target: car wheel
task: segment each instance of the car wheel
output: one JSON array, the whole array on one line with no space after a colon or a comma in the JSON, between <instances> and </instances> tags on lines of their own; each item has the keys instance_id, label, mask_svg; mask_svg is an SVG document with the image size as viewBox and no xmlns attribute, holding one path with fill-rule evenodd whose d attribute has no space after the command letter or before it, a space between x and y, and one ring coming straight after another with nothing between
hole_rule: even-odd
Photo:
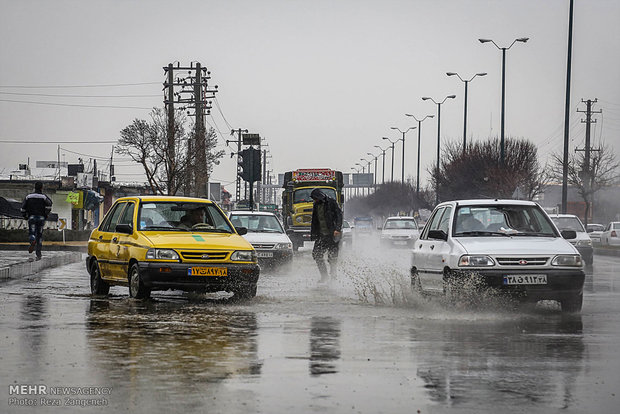
<instances>
[{"instance_id":1,"label":"car wheel","mask_svg":"<svg viewBox=\"0 0 620 414\"><path fill-rule=\"evenodd\" d=\"M150 297L151 290L145 286L140 275L140 273L138 265L134 263L130 268L129 279L129 291L130 297L137 299L145 299Z\"/></svg>"},{"instance_id":2,"label":"car wheel","mask_svg":"<svg viewBox=\"0 0 620 414\"><path fill-rule=\"evenodd\" d=\"M100 269L96 260L93 260L90 270L90 281L91 293L94 295L106 295L109 293L110 285L101 278L101 274Z\"/></svg>"},{"instance_id":3,"label":"car wheel","mask_svg":"<svg viewBox=\"0 0 620 414\"><path fill-rule=\"evenodd\" d=\"M567 297L561 300L561 309L563 313L574 313L581 312L583 300L583 292L569 297Z\"/></svg>"},{"instance_id":4,"label":"car wheel","mask_svg":"<svg viewBox=\"0 0 620 414\"><path fill-rule=\"evenodd\" d=\"M234 293L234 298L239 299L251 299L255 297L257 293L257 287L256 283L251 285L245 285L238 288Z\"/></svg>"}]
</instances>

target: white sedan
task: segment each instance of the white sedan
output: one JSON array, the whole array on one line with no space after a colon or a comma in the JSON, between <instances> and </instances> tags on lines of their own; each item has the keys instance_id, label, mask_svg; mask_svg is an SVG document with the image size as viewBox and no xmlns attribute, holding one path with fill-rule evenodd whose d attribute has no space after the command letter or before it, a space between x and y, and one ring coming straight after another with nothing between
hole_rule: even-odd
<instances>
[{"instance_id":1,"label":"white sedan","mask_svg":"<svg viewBox=\"0 0 620 414\"><path fill-rule=\"evenodd\" d=\"M420 233L418 226L414 217L402 216L395 216L393 217L388 217L381 228L380 240L382 246L397 247L412 247L414 242L418 239Z\"/></svg>"},{"instance_id":2,"label":"white sedan","mask_svg":"<svg viewBox=\"0 0 620 414\"><path fill-rule=\"evenodd\" d=\"M620 246L620 222L610 222L605 229L601 234L601 244L603 245L616 246Z\"/></svg>"},{"instance_id":3,"label":"white sedan","mask_svg":"<svg viewBox=\"0 0 620 414\"><path fill-rule=\"evenodd\" d=\"M435 208L420 237L413 247L411 267L411 283L415 291L427 293L437 292L457 301L469 289L487 287L512 295L524 301L555 300L561 302L562 312L579 312L582 308L584 276L582 257L574 246L565 239L576 238L576 233L570 230L559 232L543 209L535 202L512 200L463 200L441 203Z\"/></svg>"}]
</instances>

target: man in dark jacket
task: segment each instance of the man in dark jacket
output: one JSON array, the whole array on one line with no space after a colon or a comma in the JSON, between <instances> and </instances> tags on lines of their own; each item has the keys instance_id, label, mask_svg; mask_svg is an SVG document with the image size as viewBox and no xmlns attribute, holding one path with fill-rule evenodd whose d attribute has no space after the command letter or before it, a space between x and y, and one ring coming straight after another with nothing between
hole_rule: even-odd
<instances>
[{"instance_id":1,"label":"man in dark jacket","mask_svg":"<svg viewBox=\"0 0 620 414\"><path fill-rule=\"evenodd\" d=\"M29 250L30 254L36 249L36 259L41 260L41 255L43 228L47 217L51 210L52 202L48 196L42 193L43 186L42 182L36 182L34 192L26 196L21 209L24 218L28 220L29 230L29 239L30 243Z\"/></svg>"},{"instance_id":2,"label":"man in dark jacket","mask_svg":"<svg viewBox=\"0 0 620 414\"><path fill-rule=\"evenodd\" d=\"M313 209L311 227L311 240L315 241L312 255L317 264L321 277L321 282L326 282L328 278L327 266L323 258L326 250L328 254L328 261L330 265L330 274L332 278L336 277L337 260L343 220L342 212L336 201L325 194L319 189L314 189L310 195L314 202Z\"/></svg>"}]
</instances>

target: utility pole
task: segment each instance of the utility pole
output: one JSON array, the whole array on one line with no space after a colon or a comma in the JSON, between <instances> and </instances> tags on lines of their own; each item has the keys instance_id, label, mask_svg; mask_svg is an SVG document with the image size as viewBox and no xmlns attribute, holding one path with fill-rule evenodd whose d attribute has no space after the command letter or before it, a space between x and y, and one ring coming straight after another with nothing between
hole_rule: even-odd
<instances>
[{"instance_id":1,"label":"utility pole","mask_svg":"<svg viewBox=\"0 0 620 414\"><path fill-rule=\"evenodd\" d=\"M241 166L239 162L239 156L241 152L242 137L242 133L248 133L248 130L240 128L236 130L235 129L231 130L231 134L233 137L236 132L238 135L238 140L226 140L227 145L232 142L237 144L237 165L236 184L235 201L238 202L241 200L240 195L241 189L240 185L241 175L240 177L241 171Z\"/></svg>"},{"instance_id":2,"label":"utility pole","mask_svg":"<svg viewBox=\"0 0 620 414\"><path fill-rule=\"evenodd\" d=\"M206 133L204 116L210 114L211 104L210 99L215 97L215 93L219 90L217 84L211 90L208 85L211 73L198 62L187 67L169 65L163 68L167 76L164 87L167 92L164 102L167 106L168 126L167 154L169 163L168 168L173 167L175 160L176 153L174 149L175 140L174 117L174 103L182 105L181 110L194 109L194 113L187 111L188 115L196 117L195 126L195 134L188 144L188 177L185 183L185 191L186 195L192 194L198 197L207 197L208 167L206 153ZM184 77L174 77L174 72L186 70L188 74ZM174 86L181 88L179 92L174 92ZM185 99L184 94L191 94ZM170 169L169 174L174 170Z\"/></svg>"},{"instance_id":3,"label":"utility pole","mask_svg":"<svg viewBox=\"0 0 620 414\"><path fill-rule=\"evenodd\" d=\"M567 209L568 179L568 165L569 143L570 119L569 121L570 105L571 68L572 56L572 46L573 24L573 0L570 0L569 7L568 38L567 64L566 85L565 107L564 126L563 159L562 197L561 198L561 213L566 215Z\"/></svg>"},{"instance_id":4,"label":"utility pole","mask_svg":"<svg viewBox=\"0 0 620 414\"><path fill-rule=\"evenodd\" d=\"M601 110L595 111L592 110L592 105L597 102L596 98L593 100L582 100L582 103L586 103L586 110L577 110L577 112L586 113L586 120L581 120L582 123L586 123L585 149L575 149L575 151L584 151L584 165L583 169L580 173L585 188L588 195L592 184L593 176L590 167L590 155L591 151L600 151L591 148L591 124L597 121L592 119L592 113L601 113ZM584 219L584 223L587 227L588 221L588 215L590 208L590 200L587 199Z\"/></svg>"}]
</instances>

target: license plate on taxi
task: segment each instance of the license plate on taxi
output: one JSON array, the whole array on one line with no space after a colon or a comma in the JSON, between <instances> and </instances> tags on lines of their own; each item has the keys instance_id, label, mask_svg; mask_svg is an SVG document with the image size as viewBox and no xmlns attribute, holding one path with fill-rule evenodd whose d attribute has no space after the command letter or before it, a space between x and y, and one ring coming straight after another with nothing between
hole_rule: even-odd
<instances>
[{"instance_id":1,"label":"license plate on taxi","mask_svg":"<svg viewBox=\"0 0 620 414\"><path fill-rule=\"evenodd\" d=\"M503 285L547 285L547 275L543 274L532 274L530 275L524 274L520 275L505 275L503 278Z\"/></svg>"},{"instance_id":2,"label":"license plate on taxi","mask_svg":"<svg viewBox=\"0 0 620 414\"><path fill-rule=\"evenodd\" d=\"M257 257L260 258L272 258L273 256L273 252L257 252Z\"/></svg>"},{"instance_id":3,"label":"license plate on taxi","mask_svg":"<svg viewBox=\"0 0 620 414\"><path fill-rule=\"evenodd\" d=\"M223 267L224 268L218 267L192 267L188 269L188 275L191 276L227 276L227 268Z\"/></svg>"}]
</instances>

